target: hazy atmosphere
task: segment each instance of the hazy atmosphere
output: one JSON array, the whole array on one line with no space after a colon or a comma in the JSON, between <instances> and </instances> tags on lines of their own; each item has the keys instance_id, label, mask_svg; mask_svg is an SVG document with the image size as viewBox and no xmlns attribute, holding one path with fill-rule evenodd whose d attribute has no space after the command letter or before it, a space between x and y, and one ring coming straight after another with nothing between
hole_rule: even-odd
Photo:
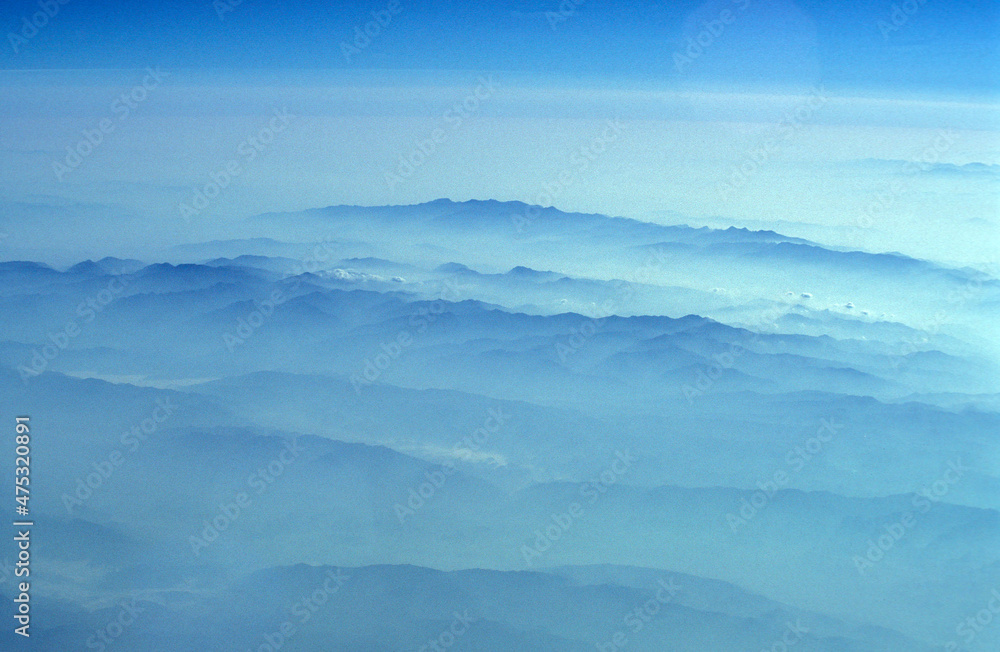
<instances>
[{"instance_id":1,"label":"hazy atmosphere","mask_svg":"<svg viewBox=\"0 0 1000 652\"><path fill-rule=\"evenodd\" d=\"M3 650L253 651L662 651L987 652L1000 647L1000 202L999 11L995 3L909 0L865 3L737 0L675 3L511 0L493 3L380 1L369 4L220 0L191 3L16 1L0 7L0 379L12 537L0 549L0 591L13 615L0 635Z\"/></svg>"}]
</instances>

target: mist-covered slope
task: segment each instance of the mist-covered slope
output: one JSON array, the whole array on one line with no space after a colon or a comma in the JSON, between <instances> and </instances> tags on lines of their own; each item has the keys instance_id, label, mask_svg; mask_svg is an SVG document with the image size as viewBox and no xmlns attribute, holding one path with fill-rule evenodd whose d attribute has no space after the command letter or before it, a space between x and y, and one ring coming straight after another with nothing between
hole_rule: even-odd
<instances>
[{"instance_id":1,"label":"mist-covered slope","mask_svg":"<svg viewBox=\"0 0 1000 652\"><path fill-rule=\"evenodd\" d=\"M136 617L113 644L125 649L178 649L257 650L288 622L281 649L417 650L451 631L454 650L746 650L932 650L964 637L1000 582L1000 466L996 331L997 279L988 273L888 254L847 251L766 231L695 229L501 203L441 201L406 207L340 207L252 218L229 240L184 245L148 262L107 258L56 269L40 262L0 262L0 404L6 412L33 415L33 511L46 530L36 546L38 639L51 649L94 649L92 636L126 609ZM997 630L983 626L967 649L993 649ZM9 598L16 579L4 566L0 589ZM324 604L303 606L315 590Z\"/></svg>"}]
</instances>

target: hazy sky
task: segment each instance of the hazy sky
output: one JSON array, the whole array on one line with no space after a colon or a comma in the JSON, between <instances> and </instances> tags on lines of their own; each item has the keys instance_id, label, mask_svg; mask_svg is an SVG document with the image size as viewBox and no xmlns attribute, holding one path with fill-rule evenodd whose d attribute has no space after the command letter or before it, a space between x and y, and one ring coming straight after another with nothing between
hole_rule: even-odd
<instances>
[{"instance_id":1,"label":"hazy sky","mask_svg":"<svg viewBox=\"0 0 1000 652\"><path fill-rule=\"evenodd\" d=\"M27 252L39 220L60 223L81 242L112 228L118 241L167 242L224 234L229 221L256 213L327 205L416 203L441 197L515 200L668 222L756 225L837 244L967 262L988 260L997 247L997 195L1000 158L996 105L998 9L994 2L849 3L740 0L700 3L518 2L484 3L279 3L262 0L150 3L71 1L40 19L38 3L8 2L0 10L7 41L0 57L0 140L1 246ZM234 162L239 171L193 220L183 220L181 209ZM263 131L268 143L249 140Z\"/></svg>"}]
</instances>

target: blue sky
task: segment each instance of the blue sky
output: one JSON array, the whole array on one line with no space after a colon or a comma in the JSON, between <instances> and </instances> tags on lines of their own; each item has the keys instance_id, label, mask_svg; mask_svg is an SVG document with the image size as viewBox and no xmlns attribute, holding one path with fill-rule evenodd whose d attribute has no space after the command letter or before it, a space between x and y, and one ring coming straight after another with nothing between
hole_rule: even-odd
<instances>
[{"instance_id":1,"label":"blue sky","mask_svg":"<svg viewBox=\"0 0 1000 652\"><path fill-rule=\"evenodd\" d=\"M104 243L102 226L114 225L114 242L161 243L225 236L233 222L258 213L333 205L412 204L441 198L513 200L670 223L768 228L826 243L972 264L990 259L999 248L1000 135L997 117L998 9L996 3L927 1L850 3L738 0L668 3L580 2L534 2L467 3L451 2L279 3L266 0L135 3L68 1L34 33L11 38L40 10L37 2L7 2L0 9L0 24L8 30L0 59L0 226L14 255L40 255L25 224L49 214ZM233 159L245 164L224 193L191 223L179 219L179 208ZM294 115L287 128L248 162L238 151L282 108ZM58 169L102 119L115 127L65 175ZM147 90L139 90L148 68L163 71L163 79ZM126 115L118 98L133 91L143 97ZM601 142L611 120L622 122L612 141ZM427 157L414 152L436 136L440 138ZM367 43L354 38L365 26L374 34ZM388 23L374 30L372 11ZM74 247L88 240L68 232Z\"/></svg>"},{"instance_id":2,"label":"blue sky","mask_svg":"<svg viewBox=\"0 0 1000 652\"><path fill-rule=\"evenodd\" d=\"M8 69L63 68L141 68L153 62L171 69L364 69L491 70L603 79L612 84L677 84L694 79L705 83L775 85L798 84L803 77L820 76L829 87L841 89L930 93L989 94L996 85L998 69L997 4L984 0L931 0L856 2L761 0L614 3L601 0L567 1L560 15L560 2L415 2L402 0L391 24L359 55L346 60L340 46L389 2L277 2L273 0L245 0L220 14L213 2L94 2L70 0L16 54L9 41L0 56L0 67ZM736 18L688 71L679 75L671 55L725 10ZM0 23L7 33L20 31L22 18L40 10L36 1L14 0L0 8ZM890 32L894 6L914 12Z\"/></svg>"}]
</instances>

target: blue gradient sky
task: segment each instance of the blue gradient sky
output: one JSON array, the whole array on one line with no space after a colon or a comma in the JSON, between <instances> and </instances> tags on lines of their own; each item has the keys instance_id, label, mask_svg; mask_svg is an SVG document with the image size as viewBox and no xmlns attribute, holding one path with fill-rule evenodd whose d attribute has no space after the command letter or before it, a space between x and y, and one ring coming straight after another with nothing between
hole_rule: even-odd
<instances>
[{"instance_id":1,"label":"blue gradient sky","mask_svg":"<svg viewBox=\"0 0 1000 652\"><path fill-rule=\"evenodd\" d=\"M257 213L339 204L373 205L418 203L439 198L512 200L663 222L768 228L826 243L972 264L991 259L999 249L1000 142L997 105L998 3L927 0L890 31L895 2L847 3L743 0L627 4L587 0L558 20L559 2L399 3L401 9L367 46L345 58L341 46L390 2L338 4L245 0L220 17L211 2L94 2L71 0L15 52L9 37L39 5L18 0L0 7L0 23L8 33L0 58L0 227L11 255L40 255L30 239L40 214L80 227L101 244L107 226L119 242L162 244L225 236L232 222ZM177 210L282 106L297 117L193 224L179 219ZM104 118L115 120L115 130L71 173L57 180L52 168ZM123 121L113 110L115 99L138 84L150 66L170 75ZM402 184L386 181L435 129L444 129L445 141ZM607 120L620 120L625 128L584 170L579 154L606 130ZM470 97L485 78L497 84L457 125L449 110ZM915 172L905 162L919 161L944 132L949 143ZM754 170L732 193L724 187L740 166ZM764 163L753 162L761 146L777 139ZM706 36L706 24L729 18L717 36ZM566 170L574 171L573 182L549 191ZM687 47L699 37L706 45L700 52ZM807 106L818 93L824 97L816 109Z\"/></svg>"},{"instance_id":2,"label":"blue gradient sky","mask_svg":"<svg viewBox=\"0 0 1000 652\"><path fill-rule=\"evenodd\" d=\"M559 11L559 2L402 2L394 23L359 56L347 61L339 46L387 2L278 2L274 0L245 0L220 18L210 2L101 2L70 0L18 54L8 45L0 56L0 67L8 69L67 68L142 68L152 61L170 69L287 69L291 68L360 69L491 70L601 79L628 84L670 84L686 77L717 84L795 85L804 77L820 74L829 88L927 93L992 94L998 80L998 4L987 0L922 0L900 28L885 35L878 22L891 22L894 1L852 2L765 0L618 3L584 0L567 19L553 23L548 15ZM728 9L738 18L697 63L680 76L671 57L698 28ZM22 18L38 10L36 2L13 0L0 7L0 23L6 31L17 31Z\"/></svg>"}]
</instances>

